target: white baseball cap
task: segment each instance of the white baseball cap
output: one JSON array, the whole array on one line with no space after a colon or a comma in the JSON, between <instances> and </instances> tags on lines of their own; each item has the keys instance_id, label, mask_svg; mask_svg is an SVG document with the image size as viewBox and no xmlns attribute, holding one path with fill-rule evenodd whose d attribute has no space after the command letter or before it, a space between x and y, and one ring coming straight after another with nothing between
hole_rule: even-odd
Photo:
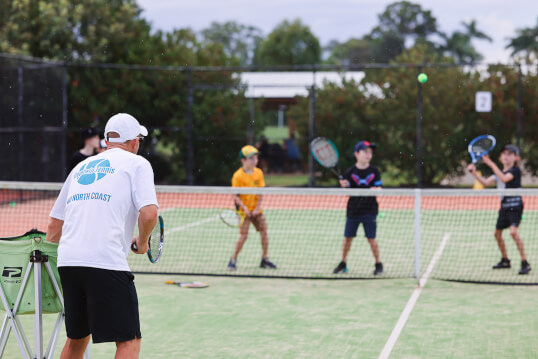
<instances>
[{"instance_id":1,"label":"white baseball cap","mask_svg":"<svg viewBox=\"0 0 538 359\"><path fill-rule=\"evenodd\" d=\"M110 118L107 123L105 127L104 135L108 142L115 143L122 143L127 141L132 140L140 136L148 136L148 131L145 126L140 125L137 119L130 115L125 113L118 113ZM115 132L119 134L119 138L107 138L108 133Z\"/></svg>"}]
</instances>

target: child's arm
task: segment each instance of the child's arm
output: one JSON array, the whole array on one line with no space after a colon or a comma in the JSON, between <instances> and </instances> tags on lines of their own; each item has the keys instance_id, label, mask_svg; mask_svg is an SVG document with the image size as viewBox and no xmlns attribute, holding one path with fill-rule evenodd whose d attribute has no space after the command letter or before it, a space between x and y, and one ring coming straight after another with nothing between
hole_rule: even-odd
<instances>
[{"instance_id":1,"label":"child's arm","mask_svg":"<svg viewBox=\"0 0 538 359\"><path fill-rule=\"evenodd\" d=\"M503 173L495 163L490 159L488 155L486 155L482 157L484 163L490 167L499 180L503 182L504 183L511 181L514 177L512 173Z\"/></svg>"},{"instance_id":2,"label":"child's arm","mask_svg":"<svg viewBox=\"0 0 538 359\"><path fill-rule=\"evenodd\" d=\"M487 178L485 178L477 173L476 170L476 166L473 164L468 164L467 168L476 180L477 180L483 185L486 187L494 184L495 182L495 176L491 176Z\"/></svg>"},{"instance_id":3,"label":"child's arm","mask_svg":"<svg viewBox=\"0 0 538 359\"><path fill-rule=\"evenodd\" d=\"M244 205L239 196L234 194L233 197L235 203L238 207L242 208L245 215L249 216L250 214L250 213L247 206L245 205Z\"/></svg>"},{"instance_id":4,"label":"child's arm","mask_svg":"<svg viewBox=\"0 0 538 359\"><path fill-rule=\"evenodd\" d=\"M369 188L375 190L379 190L382 188L382 184L381 175L378 169L376 167L375 172L375 174L373 186Z\"/></svg>"},{"instance_id":5,"label":"child's arm","mask_svg":"<svg viewBox=\"0 0 538 359\"><path fill-rule=\"evenodd\" d=\"M252 215L256 215L260 212L262 203L263 196L259 194L257 206L253 209L252 214Z\"/></svg>"}]
</instances>

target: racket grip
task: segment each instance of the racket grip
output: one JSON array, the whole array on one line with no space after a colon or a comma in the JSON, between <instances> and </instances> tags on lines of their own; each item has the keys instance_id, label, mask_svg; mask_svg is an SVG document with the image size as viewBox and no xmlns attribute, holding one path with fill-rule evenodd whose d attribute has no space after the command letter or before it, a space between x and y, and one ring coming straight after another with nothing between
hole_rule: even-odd
<instances>
[{"instance_id":1,"label":"racket grip","mask_svg":"<svg viewBox=\"0 0 538 359\"><path fill-rule=\"evenodd\" d=\"M135 242L133 242L131 246L131 249L136 252L137 250L138 252L138 248Z\"/></svg>"}]
</instances>

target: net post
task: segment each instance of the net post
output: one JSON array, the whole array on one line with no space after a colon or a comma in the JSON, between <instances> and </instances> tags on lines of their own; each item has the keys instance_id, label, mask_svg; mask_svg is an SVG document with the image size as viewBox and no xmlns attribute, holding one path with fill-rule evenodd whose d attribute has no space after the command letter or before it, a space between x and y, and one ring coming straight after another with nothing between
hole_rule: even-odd
<instances>
[{"instance_id":1,"label":"net post","mask_svg":"<svg viewBox=\"0 0 538 359\"><path fill-rule=\"evenodd\" d=\"M414 191L414 248L415 252L414 257L414 275L418 282L420 280L421 269L420 260L420 248L421 226L421 191L418 187Z\"/></svg>"}]
</instances>

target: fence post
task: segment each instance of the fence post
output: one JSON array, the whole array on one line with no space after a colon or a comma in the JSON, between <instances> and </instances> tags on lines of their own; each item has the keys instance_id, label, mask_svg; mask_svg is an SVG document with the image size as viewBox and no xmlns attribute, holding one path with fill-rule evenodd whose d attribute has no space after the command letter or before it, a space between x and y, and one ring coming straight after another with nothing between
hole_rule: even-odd
<instances>
[{"instance_id":1,"label":"fence post","mask_svg":"<svg viewBox=\"0 0 538 359\"><path fill-rule=\"evenodd\" d=\"M251 97L248 99L249 107L249 113L250 117L247 126L247 144L252 145L254 145L255 139L254 129L255 115L255 106L254 99L255 98Z\"/></svg>"},{"instance_id":2,"label":"fence post","mask_svg":"<svg viewBox=\"0 0 538 359\"><path fill-rule=\"evenodd\" d=\"M414 191L414 248L415 252L414 257L414 275L418 282L420 281L421 271L420 254L421 256L421 189L417 188Z\"/></svg>"},{"instance_id":3,"label":"fence post","mask_svg":"<svg viewBox=\"0 0 538 359\"><path fill-rule=\"evenodd\" d=\"M23 79L23 68L21 63L19 61L19 65L17 68L18 92L17 105L17 114L18 126L21 128L17 131L18 133L18 177L17 181L21 181L25 180L23 171L24 155L25 151L23 150L24 146L24 135L22 131L22 127L24 126L23 113L24 94Z\"/></svg>"},{"instance_id":4,"label":"fence post","mask_svg":"<svg viewBox=\"0 0 538 359\"><path fill-rule=\"evenodd\" d=\"M67 138L67 129L68 121L67 104L68 100L67 99L68 95L67 94L67 71L65 63L62 67L62 131L61 154L61 160L63 165L62 168L62 182L67 176L67 161L66 154L67 148L66 144Z\"/></svg>"},{"instance_id":5,"label":"fence post","mask_svg":"<svg viewBox=\"0 0 538 359\"><path fill-rule=\"evenodd\" d=\"M316 95L316 81L315 79L316 73L314 69L313 74L313 83L311 87L310 93L309 110L309 140L308 145L314 139L316 134L315 123L315 117ZM314 160L310 150L308 150L308 165L310 177L309 180L309 186L312 187L315 185Z\"/></svg>"},{"instance_id":6,"label":"fence post","mask_svg":"<svg viewBox=\"0 0 538 359\"><path fill-rule=\"evenodd\" d=\"M417 82L417 107L416 130L416 167L417 185L418 189L422 187L422 164L421 141L421 132L422 110L422 85L419 81L415 81ZM419 66L418 71L419 75L422 71L422 68L423 67Z\"/></svg>"},{"instance_id":7,"label":"fence post","mask_svg":"<svg viewBox=\"0 0 538 359\"><path fill-rule=\"evenodd\" d=\"M187 94L187 155L187 174L186 172L187 180L187 185L193 185L194 183L193 173L194 155L193 122L193 96L192 73L192 69L189 67L187 70L187 85L188 89Z\"/></svg>"},{"instance_id":8,"label":"fence post","mask_svg":"<svg viewBox=\"0 0 538 359\"><path fill-rule=\"evenodd\" d=\"M521 64L517 64L518 70L518 85L517 104L518 108L517 109L517 147L520 148L521 143L521 133L522 127L521 129L522 123L521 125L522 117L522 77Z\"/></svg>"}]
</instances>

